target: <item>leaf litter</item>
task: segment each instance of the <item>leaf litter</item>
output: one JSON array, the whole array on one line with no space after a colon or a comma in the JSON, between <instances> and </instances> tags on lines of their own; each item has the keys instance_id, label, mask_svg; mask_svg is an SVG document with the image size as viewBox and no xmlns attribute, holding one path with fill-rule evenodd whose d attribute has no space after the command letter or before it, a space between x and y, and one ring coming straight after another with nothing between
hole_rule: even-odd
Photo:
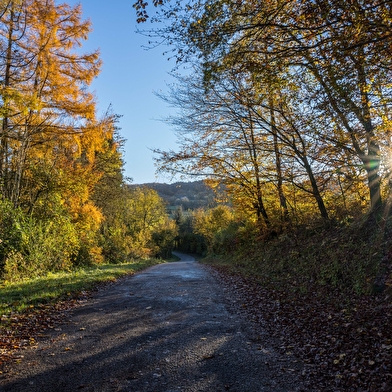
<instances>
[{"instance_id":1,"label":"leaf litter","mask_svg":"<svg viewBox=\"0 0 392 392\"><path fill-rule=\"evenodd\" d=\"M253 278L241 276L228 271L224 266L207 266L234 296L239 311L258 328L267 332L272 338L277 350L284 356L294 356L304 363L301 377L308 391L334 391L371 392L392 391L392 298L387 294L371 296L365 295L348 297L345 293L312 291L307 293L287 292L265 288Z\"/></svg>"},{"instance_id":2,"label":"leaf litter","mask_svg":"<svg viewBox=\"0 0 392 392\"><path fill-rule=\"evenodd\" d=\"M0 374L5 371L5 365L10 361L16 362L20 360L20 351L29 347L36 346L36 339L46 330L53 329L66 319L68 311L73 308L86 301L89 295L86 291L70 298L50 304L43 304L33 307L22 313L12 313L8 315L2 315L0 321Z\"/></svg>"}]
</instances>

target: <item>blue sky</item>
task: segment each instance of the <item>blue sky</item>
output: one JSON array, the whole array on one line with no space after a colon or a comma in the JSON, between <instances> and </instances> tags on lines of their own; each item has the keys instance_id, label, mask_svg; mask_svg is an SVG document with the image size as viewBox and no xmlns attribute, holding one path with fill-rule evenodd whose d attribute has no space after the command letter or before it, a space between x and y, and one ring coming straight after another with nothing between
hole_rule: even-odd
<instances>
[{"instance_id":1,"label":"blue sky","mask_svg":"<svg viewBox=\"0 0 392 392\"><path fill-rule=\"evenodd\" d=\"M153 91L166 91L166 83L172 82L169 73L174 65L174 61L170 61L161 53L168 48L162 47L146 50L141 47L148 44L148 39L136 32L137 27L135 11L132 7L133 0L116 0L108 1L86 0L64 0L57 3L65 2L71 5L81 3L83 11L83 19L91 19L93 30L88 39L82 47L82 51L89 51L95 49L100 49L103 66L100 76L94 81L92 88L98 99L98 112L105 112L110 103L115 114L122 115L119 125L121 129L120 133L127 140L124 153L125 167L125 175L133 178L133 184L139 184L149 182L170 182L168 175L156 177L151 148L159 148L164 150L176 149L176 137L170 128L164 123L160 119L169 115L170 111L166 104L157 98Z\"/></svg>"}]
</instances>

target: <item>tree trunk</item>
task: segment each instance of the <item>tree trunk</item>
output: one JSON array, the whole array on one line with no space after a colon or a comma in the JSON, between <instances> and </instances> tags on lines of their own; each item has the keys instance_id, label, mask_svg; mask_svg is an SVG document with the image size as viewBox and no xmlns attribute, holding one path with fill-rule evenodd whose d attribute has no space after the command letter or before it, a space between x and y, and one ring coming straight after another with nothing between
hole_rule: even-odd
<instances>
[{"instance_id":1,"label":"tree trunk","mask_svg":"<svg viewBox=\"0 0 392 392\"><path fill-rule=\"evenodd\" d=\"M361 96L362 115L360 119L365 130L368 154L362 158L367 174L371 207L371 211L380 211L382 203L380 185L381 187L381 180L378 173L380 166L380 148L374 133L374 127L372 122L370 104L368 92L368 86L366 72L363 60L364 55L363 48L359 48L357 59L358 83Z\"/></svg>"},{"instance_id":2,"label":"tree trunk","mask_svg":"<svg viewBox=\"0 0 392 392\"><path fill-rule=\"evenodd\" d=\"M9 198L9 180L8 176L9 168L8 133L9 132L8 105L3 96L3 110L4 110L2 122L2 132L0 142L0 188L1 196L3 197ZM10 21L7 42L6 58L4 78L4 84L6 95L8 92L7 90L10 86L11 66L12 62L13 40L12 36L14 28L13 22L14 14L12 8L10 11Z\"/></svg>"},{"instance_id":3,"label":"tree trunk","mask_svg":"<svg viewBox=\"0 0 392 392\"><path fill-rule=\"evenodd\" d=\"M277 187L279 199L281 208L283 212L283 216L282 217L283 223L287 223L289 220L289 213L288 209L287 202L283 189L283 184L281 162L281 158L276 127L275 113L274 104L274 100L271 92L270 95L269 100L270 112L271 131L273 135L273 141L275 157L276 166L277 182Z\"/></svg>"},{"instance_id":4,"label":"tree trunk","mask_svg":"<svg viewBox=\"0 0 392 392\"><path fill-rule=\"evenodd\" d=\"M312 189L312 193L317 203L321 216L325 221L329 220L329 216L322 197L316 180L314 176L313 171L310 165L306 155L302 155L302 161L304 164L305 169L308 175L311 185Z\"/></svg>"},{"instance_id":5,"label":"tree trunk","mask_svg":"<svg viewBox=\"0 0 392 392\"><path fill-rule=\"evenodd\" d=\"M266 209L265 210L262 194L262 185L260 179L260 169L258 161L258 155L255 135L254 134L253 121L251 114L249 110L250 128L251 143L249 145L253 168L256 181L256 198L257 200L255 204L256 212L258 221L261 221L262 217L265 224L268 229L271 225Z\"/></svg>"}]
</instances>

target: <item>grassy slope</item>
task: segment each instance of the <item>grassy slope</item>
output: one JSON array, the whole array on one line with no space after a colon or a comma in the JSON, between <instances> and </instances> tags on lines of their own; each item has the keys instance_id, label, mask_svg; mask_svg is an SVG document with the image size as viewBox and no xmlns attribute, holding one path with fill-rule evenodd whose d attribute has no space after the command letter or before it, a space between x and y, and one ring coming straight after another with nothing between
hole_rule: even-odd
<instances>
[{"instance_id":1,"label":"grassy slope","mask_svg":"<svg viewBox=\"0 0 392 392\"><path fill-rule=\"evenodd\" d=\"M252 321L259 323L278 339L277 349L284 355L297 355L305 364L303 374L309 390L354 391L392 391L392 300L391 258L392 243L390 222L383 227L370 222L349 227L313 228L298 228L267 242L261 241L246 245L230 256L205 259L237 293L240 297L239 303ZM382 292L376 283L383 283Z\"/></svg>"},{"instance_id":2,"label":"grassy slope","mask_svg":"<svg viewBox=\"0 0 392 392\"><path fill-rule=\"evenodd\" d=\"M343 226L323 227L300 227L294 228L275 238L266 241L261 238L246 242L235 252L220 258L213 258L213 263L218 264L232 271L247 276L251 276L265 286L273 289L306 292L339 290L348 294L366 294L379 290L374 285L381 273L385 281L383 289L390 289L392 282L389 278L392 256L392 220L382 228L372 222L348 227Z\"/></svg>"}]
</instances>

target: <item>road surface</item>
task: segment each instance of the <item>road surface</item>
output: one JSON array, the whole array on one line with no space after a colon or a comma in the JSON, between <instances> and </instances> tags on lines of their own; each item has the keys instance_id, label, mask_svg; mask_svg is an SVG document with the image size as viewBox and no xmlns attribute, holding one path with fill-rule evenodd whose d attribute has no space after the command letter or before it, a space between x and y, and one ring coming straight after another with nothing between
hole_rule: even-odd
<instances>
[{"instance_id":1,"label":"road surface","mask_svg":"<svg viewBox=\"0 0 392 392\"><path fill-rule=\"evenodd\" d=\"M289 356L281 357L268 345L268 337L255 339L249 323L233 310L228 293L213 276L190 256L179 254L182 261L157 265L133 276L121 279L114 284L102 289L84 304L72 310L67 322L45 333L35 346L22 351L20 363L15 363L0 377L0 391L25 392L97 391L132 391L165 392L194 391L279 392L302 391L297 376L300 365Z\"/></svg>"}]
</instances>

